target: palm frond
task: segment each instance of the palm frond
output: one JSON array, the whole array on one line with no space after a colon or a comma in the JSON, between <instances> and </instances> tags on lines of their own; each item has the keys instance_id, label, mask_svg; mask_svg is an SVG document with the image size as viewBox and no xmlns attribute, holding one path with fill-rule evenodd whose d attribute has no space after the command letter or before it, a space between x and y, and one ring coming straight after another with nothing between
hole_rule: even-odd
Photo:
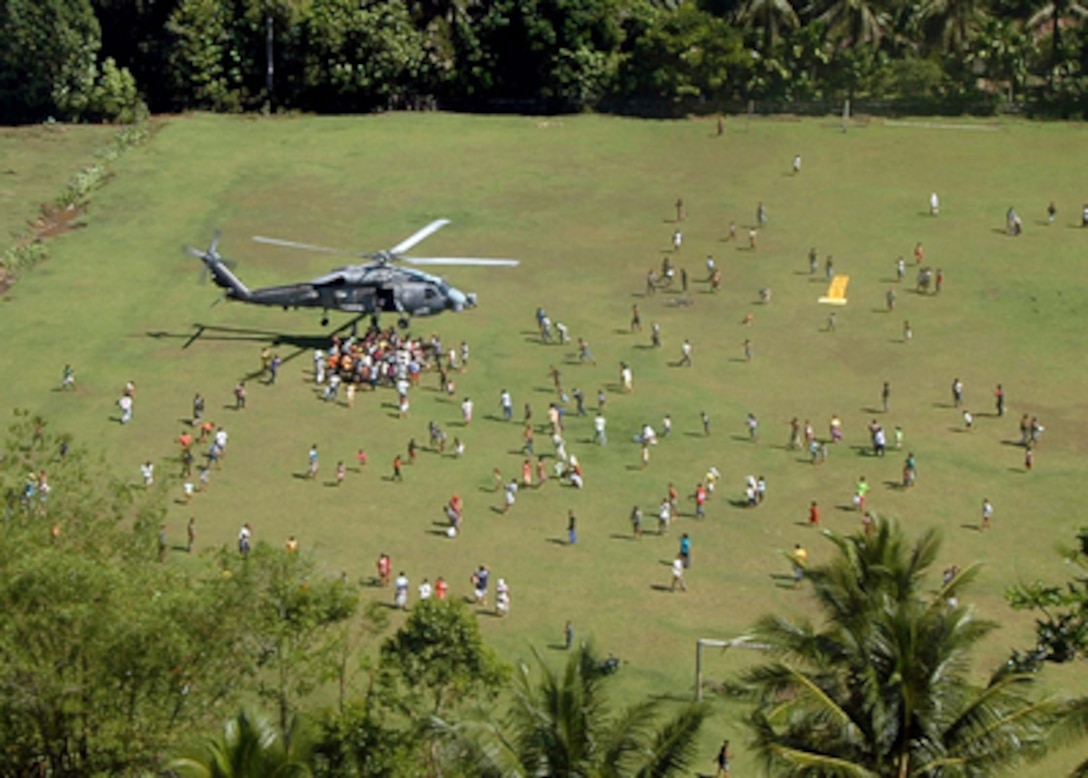
<instances>
[{"instance_id":1,"label":"palm frond","mask_svg":"<svg viewBox=\"0 0 1088 778\"><path fill-rule=\"evenodd\" d=\"M689 769L696 751L698 735L709 714L709 710L705 705L693 704L685 706L674 716L658 729L649 746L649 754L643 765L633 774L640 778L665 778L683 773Z\"/></svg>"}]
</instances>

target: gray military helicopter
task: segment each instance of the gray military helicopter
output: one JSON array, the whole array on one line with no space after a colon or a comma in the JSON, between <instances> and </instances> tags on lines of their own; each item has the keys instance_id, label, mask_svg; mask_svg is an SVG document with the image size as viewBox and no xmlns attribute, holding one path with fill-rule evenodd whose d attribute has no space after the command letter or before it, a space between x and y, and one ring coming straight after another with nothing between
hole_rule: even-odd
<instances>
[{"instance_id":1,"label":"gray military helicopter","mask_svg":"<svg viewBox=\"0 0 1088 778\"><path fill-rule=\"evenodd\" d=\"M367 263L344 266L307 282L251 290L232 272L230 263L218 254L220 234L217 230L207 251L185 246L186 252L201 259L216 285L225 290L224 298L257 305L279 306L285 309L307 307L323 309L322 326L328 326L328 311L335 310L376 317L382 312L397 313L400 327L407 327L409 317L434 315L447 311L459 312L477 305L477 296L452 287L441 277L399 265L439 266L444 265L517 266L518 260L445 257L408 257L403 254L451 222L439 218L392 248L372 253L356 253L262 236L254 236L253 240L265 244L335 254L345 254L371 260Z\"/></svg>"}]
</instances>

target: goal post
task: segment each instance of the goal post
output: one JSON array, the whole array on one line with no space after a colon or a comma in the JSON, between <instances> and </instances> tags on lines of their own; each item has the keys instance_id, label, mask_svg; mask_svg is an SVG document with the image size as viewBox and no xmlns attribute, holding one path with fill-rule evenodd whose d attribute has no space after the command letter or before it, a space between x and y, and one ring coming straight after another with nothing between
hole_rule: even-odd
<instances>
[{"instance_id":1,"label":"goal post","mask_svg":"<svg viewBox=\"0 0 1088 778\"><path fill-rule=\"evenodd\" d=\"M703 648L720 648L723 652L731 648L739 648L753 650L767 650L768 645L756 642L751 636L743 635L735 638L725 640L723 639L701 638L697 639L696 644L695 683L695 698L697 702L702 700L703 678Z\"/></svg>"}]
</instances>

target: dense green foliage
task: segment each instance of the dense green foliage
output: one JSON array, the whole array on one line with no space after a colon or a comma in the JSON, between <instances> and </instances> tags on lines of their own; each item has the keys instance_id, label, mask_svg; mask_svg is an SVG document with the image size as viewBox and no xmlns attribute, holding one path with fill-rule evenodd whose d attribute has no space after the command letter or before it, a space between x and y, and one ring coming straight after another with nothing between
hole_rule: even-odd
<instances>
[{"instance_id":1,"label":"dense green foliage","mask_svg":"<svg viewBox=\"0 0 1088 778\"><path fill-rule=\"evenodd\" d=\"M661 722L661 714L669 705L661 700L647 700L617 711L609 703L607 695L611 671L590 648L584 644L569 655L562 671L557 673L537 654L540 676L538 680L524 662L519 666L512 701L506 718L490 718L449 728L455 743L456 762L466 776L525 778L533 776L654 776L660 778L686 774L691 766L696 738L708 714L708 708L697 704L681 705L669 719Z\"/></svg>"},{"instance_id":2,"label":"dense green foliage","mask_svg":"<svg viewBox=\"0 0 1088 778\"><path fill-rule=\"evenodd\" d=\"M1015 651L1010 662L1014 664L1021 663L1035 670L1041 661L1067 662L1088 656L1088 536L1088 528L1082 528L1077 537L1078 546L1065 552L1065 558L1076 570L1064 585L1046 584L1040 581L1019 584L1008 589L1006 599L1014 609L1032 611L1038 614L1036 622L1036 646L1026 651Z\"/></svg>"},{"instance_id":3,"label":"dense green foliage","mask_svg":"<svg viewBox=\"0 0 1088 778\"><path fill-rule=\"evenodd\" d=\"M130 120L138 109L137 85L152 110L208 109L217 111L299 109L326 112L362 112L391 107L442 105L487 110L565 111L598 108L634 111L718 110L753 100L779 105L800 101L828 110L844 98L909 101L909 107L928 111L995 110L1004 102L1029 103L1036 110L1083 114L1088 80L1088 10L1078 2L1012 2L1008 0L810 0L433 0L171 0L124 2L113 0L0 1L0 31L7 45L0 54L0 108L6 121L57 117Z\"/></svg>"},{"instance_id":4,"label":"dense green foliage","mask_svg":"<svg viewBox=\"0 0 1088 778\"><path fill-rule=\"evenodd\" d=\"M774 656L774 660L745 673L735 690L755 703L749 722L755 736L755 746L771 773L789 775L904 777L933 775L982 776L1045 754L1054 725L1070 715L1079 721L1078 706L1033 694L1037 676L1002 667L983 685L972 684L967 669L969 652L997 625L977 619L962 599L978 568L949 572L937 590L928 590L924 577L937 558L940 543L934 530L927 531L910 545L896 523L878 519L874 533L846 537L827 533L836 547L836 557L807 574L824 623L815 625L770 615L758 622L752 638Z\"/></svg>"}]
</instances>

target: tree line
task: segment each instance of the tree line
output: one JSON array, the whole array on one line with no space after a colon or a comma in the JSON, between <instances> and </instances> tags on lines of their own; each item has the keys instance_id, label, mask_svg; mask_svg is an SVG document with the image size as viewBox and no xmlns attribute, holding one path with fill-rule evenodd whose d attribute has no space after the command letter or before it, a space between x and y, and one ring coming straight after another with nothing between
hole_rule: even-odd
<instances>
[{"instance_id":1,"label":"tree line","mask_svg":"<svg viewBox=\"0 0 1088 778\"><path fill-rule=\"evenodd\" d=\"M619 708L609 696L619 664L600 658L588 644L573 648L561 662L538 654L509 667L483 642L474 613L460 600L420 600L397 631L389 635L387 609L362 595L363 582L324 569L311 555L262 543L244 555L232 548L185 555L187 540L170 547L162 521L166 491L121 483L89 449L51 431L46 421L19 411L0 451L0 609L0 776L48 775L69 778L115 775L346 778L592 776L661 778L689 774L712 705L682 701L685 690L660 690L661 695ZM835 548L828 564L802 570L815 621L767 614L748 633L763 660L720 687L719 704L744 705L747 736L735 736L733 750L753 750L770 775L903 777L992 775L1015 769L1086 733L1088 699L1046 694L1038 671L1045 661L1075 661L1087 655L1085 570L1088 566L1088 530L1065 553L1077 572L1068 586L1026 585L1009 591L1010 605L1040 611L1038 645L980 676L971 653L996 624L978 617L967 600L978 566L947 572L938 586L930 580L941 543L933 530L911 541L894 521L880 518L869 531L847 536L824 533Z\"/></svg>"},{"instance_id":2,"label":"tree line","mask_svg":"<svg viewBox=\"0 0 1088 778\"><path fill-rule=\"evenodd\" d=\"M291 110L349 113L408 107L539 112L610 110L667 114L684 110L718 110L752 101L775 104L853 100L911 100L920 111L993 111L1010 102L1044 113L1083 116L1088 104L1088 7L1075 0L437 0L0 0L0 122L9 123L47 119L130 121L142 112Z\"/></svg>"}]
</instances>

